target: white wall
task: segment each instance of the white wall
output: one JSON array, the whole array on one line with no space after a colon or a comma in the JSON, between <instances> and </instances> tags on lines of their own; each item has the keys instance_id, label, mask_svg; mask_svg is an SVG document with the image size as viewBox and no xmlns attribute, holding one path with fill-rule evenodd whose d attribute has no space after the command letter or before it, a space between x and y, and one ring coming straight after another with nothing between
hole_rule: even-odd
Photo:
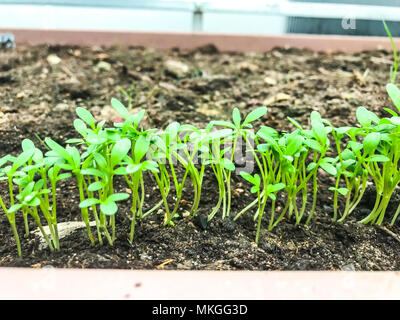
<instances>
[{"instance_id":1,"label":"white wall","mask_svg":"<svg viewBox=\"0 0 400 320\"><path fill-rule=\"evenodd\" d=\"M50 6L6 5L0 5L0 28L27 28L107 30L165 31L188 32L192 31L192 13L179 11L118 9ZM268 34L284 34L286 18L261 15L205 13L203 21L203 31L221 33Z\"/></svg>"}]
</instances>

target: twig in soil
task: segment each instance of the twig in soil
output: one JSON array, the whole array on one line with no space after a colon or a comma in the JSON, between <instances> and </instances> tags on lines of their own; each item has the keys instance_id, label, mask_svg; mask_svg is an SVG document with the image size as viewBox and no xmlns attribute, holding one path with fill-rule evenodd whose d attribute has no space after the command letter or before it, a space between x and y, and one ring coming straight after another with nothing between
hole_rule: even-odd
<instances>
[{"instance_id":1,"label":"twig in soil","mask_svg":"<svg viewBox=\"0 0 400 320\"><path fill-rule=\"evenodd\" d=\"M174 259L170 258L168 259L167 259L162 263L160 265L156 266L156 269L163 269L165 265L170 263L174 261Z\"/></svg>"},{"instance_id":2,"label":"twig in soil","mask_svg":"<svg viewBox=\"0 0 400 320\"><path fill-rule=\"evenodd\" d=\"M385 227L380 227L378 228L382 230L391 236L392 237L399 242L400 242L400 236L390 230Z\"/></svg>"}]
</instances>

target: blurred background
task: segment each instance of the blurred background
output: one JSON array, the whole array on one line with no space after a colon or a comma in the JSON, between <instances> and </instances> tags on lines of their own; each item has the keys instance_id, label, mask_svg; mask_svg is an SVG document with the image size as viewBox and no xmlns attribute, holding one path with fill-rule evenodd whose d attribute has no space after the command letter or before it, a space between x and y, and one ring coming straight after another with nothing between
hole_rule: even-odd
<instances>
[{"instance_id":1,"label":"blurred background","mask_svg":"<svg viewBox=\"0 0 400 320\"><path fill-rule=\"evenodd\" d=\"M400 0L360 0L356 1L342 0L319 1L315 0L266 0L228 1L224 0L204 1L183 0L177 1L155 0L0 0L0 28L94 30L189 32L226 33L241 34L277 34L294 33L386 36L381 20L386 20L393 36L400 36Z\"/></svg>"}]
</instances>

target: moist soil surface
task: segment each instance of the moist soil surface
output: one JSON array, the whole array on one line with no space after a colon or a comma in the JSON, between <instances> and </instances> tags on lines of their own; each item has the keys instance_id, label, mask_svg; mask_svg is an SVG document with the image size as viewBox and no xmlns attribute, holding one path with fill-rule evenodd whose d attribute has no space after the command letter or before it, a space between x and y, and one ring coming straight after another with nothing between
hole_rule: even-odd
<instances>
[{"instance_id":1,"label":"moist soil surface","mask_svg":"<svg viewBox=\"0 0 400 320\"><path fill-rule=\"evenodd\" d=\"M162 128L173 121L203 126L212 119L229 119L234 107L238 107L243 115L262 105L268 106L268 114L255 125L267 125L282 131L294 130L287 117L291 116L305 127L309 127L309 113L316 109L336 126L356 125L355 110L361 105L381 116L386 116L382 108L392 106L385 91L391 63L391 54L385 51L364 52L351 55L340 53L324 53L288 48L278 48L262 54L220 53L214 46L210 45L191 51L159 51L137 47L110 47L33 46L0 51L0 156L20 153L22 139L29 138L40 146L40 140L49 136L60 143L76 135L73 126L76 106L86 107L99 119L116 120L109 100L115 96L127 105L129 100L121 94L120 87L129 92L132 85L132 109L147 108L146 126ZM41 248L39 238L32 234L25 239L22 216L17 216L18 231L21 238L23 258L18 258L14 238L4 213L0 213L0 266L35 267L158 269L229 270L400 270L400 222L389 228L388 223L399 203L400 194L394 195L382 228L357 223L372 209L375 193L371 186L358 207L344 223L331 223L332 205L331 178L321 172L318 193L317 211L309 226L302 225L295 227L293 221L284 220L272 231L262 230L258 247L254 243L256 227L253 217L254 211L247 213L234 222L230 218L222 220L218 214L204 229L198 219L182 218L184 212L190 209L193 200L190 182L186 184L179 214L174 227L162 227L163 213L154 213L137 224L133 244L128 243L130 202L121 202L117 217L117 239L112 247L107 244L91 246L84 229L79 229L70 235L61 239L61 251L54 252ZM57 209L59 222L81 221L77 188L72 179L59 184ZM232 185L232 217L253 200L248 187L240 177L234 175ZM218 201L218 183L209 171L205 179L199 215L207 215ZM146 192L145 210L154 206L160 199L153 177L145 176ZM5 198L8 192L6 183L0 182L0 194ZM116 189L124 191L126 187L121 181L117 181ZM277 207L285 205L284 199L280 199ZM31 220L30 229L37 228Z\"/></svg>"}]
</instances>

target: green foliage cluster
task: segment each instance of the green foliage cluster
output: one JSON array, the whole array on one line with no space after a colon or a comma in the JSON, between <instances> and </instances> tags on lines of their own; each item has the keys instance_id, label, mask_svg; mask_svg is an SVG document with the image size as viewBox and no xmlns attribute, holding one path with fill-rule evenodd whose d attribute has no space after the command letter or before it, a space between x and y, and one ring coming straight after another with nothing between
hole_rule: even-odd
<instances>
[{"instance_id":1,"label":"green foliage cluster","mask_svg":"<svg viewBox=\"0 0 400 320\"><path fill-rule=\"evenodd\" d=\"M254 201L234 216L234 221L247 212L252 213L257 225L255 242L258 243L265 210L269 209L267 229L272 230L284 219L293 220L296 225L302 223L309 224L316 210L318 183L318 175L323 171L334 178L335 184L329 187L333 194L334 221L342 222L353 212L362 199L369 181L376 187L376 200L371 212L360 222L380 225L383 221L391 198L400 181L400 91L394 84L387 84L387 91L397 110L385 109L391 116L382 118L362 107L357 110L358 126L336 128L316 111L310 114L310 129L305 129L293 119L289 118L296 128L293 132L280 133L272 127L262 126L256 132L252 124L266 115L267 107L256 108L243 119L238 109L233 110L232 121L211 121L204 130L191 125L172 122L164 130L144 129L140 124L145 114L144 110L134 115L118 100L112 99L111 104L124 121L107 128L105 120L97 123L89 111L79 106L76 110L77 118L73 125L80 137L67 140L65 147L50 138L44 139L48 151L44 154L29 138L22 141L22 153L16 157L8 155L0 159L0 179L6 181L9 190L8 199L0 198L0 205L12 228L20 256L21 247L16 225L16 214L22 214L25 227L25 237L29 235L28 217L33 218L51 250L59 250L60 246L57 226L57 184L64 179L75 179L79 195L81 216L87 228L88 238L92 244L107 242L112 246L116 238L115 216L118 211L118 202L130 200L130 233L129 242L133 242L136 222L161 208L165 212L163 225L173 227L181 201L185 182L190 180L193 192L193 200L188 219L195 217L199 208L206 169L214 173L219 192L218 202L208 216L209 221L220 212L222 218L230 217L231 207L231 188L232 174L236 171L250 186L250 192L257 195ZM162 199L152 208L144 212L145 197L145 175L152 175ZM246 172L235 165L235 153L242 142L256 167L254 172ZM115 176L122 176L131 192L115 193ZM89 222L95 220L97 237L93 236ZM393 226L400 212L400 205L390 221ZM339 208L339 197L344 197L345 208ZM286 203L281 209L276 204L279 198ZM45 232L42 222L47 224L49 232ZM179 165L183 174L176 174Z\"/></svg>"}]
</instances>

